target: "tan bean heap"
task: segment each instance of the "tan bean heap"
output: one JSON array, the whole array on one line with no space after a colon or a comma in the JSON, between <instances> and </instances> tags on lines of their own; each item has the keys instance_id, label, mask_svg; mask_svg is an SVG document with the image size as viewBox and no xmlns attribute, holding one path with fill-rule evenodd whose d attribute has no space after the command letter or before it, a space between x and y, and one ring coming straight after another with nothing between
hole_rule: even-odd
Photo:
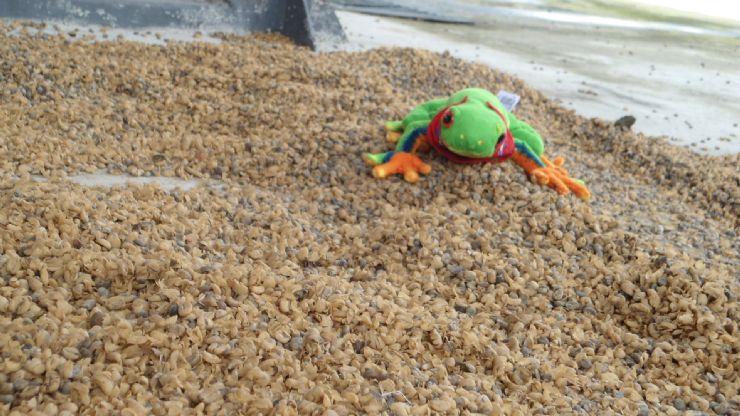
<instances>
[{"instance_id":1,"label":"tan bean heap","mask_svg":"<svg viewBox=\"0 0 740 416\"><path fill-rule=\"evenodd\" d=\"M0 414L157 414L395 414L734 414L740 404L738 309L740 179L738 155L707 158L618 128L605 121L580 117L508 75L448 56L408 49L383 49L360 53L315 53L270 36L226 37L221 45L194 43L157 46L123 41L91 42L82 36L30 34L14 24L0 31ZM383 121L401 117L415 104L468 86L515 91L523 97L516 114L542 131L549 156L564 155L571 175L585 179L595 196L587 203L532 184L514 164L460 166L429 153L433 172L413 186L397 178L375 180L360 153L384 149ZM116 174L202 178L202 185L188 191L166 191L156 186L84 187L67 180L68 175L102 170Z\"/></svg>"}]
</instances>

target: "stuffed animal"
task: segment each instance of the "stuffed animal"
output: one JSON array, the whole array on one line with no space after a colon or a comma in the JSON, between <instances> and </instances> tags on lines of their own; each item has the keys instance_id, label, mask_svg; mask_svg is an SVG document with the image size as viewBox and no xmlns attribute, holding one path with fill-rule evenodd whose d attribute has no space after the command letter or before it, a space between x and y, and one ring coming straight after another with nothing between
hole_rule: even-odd
<instances>
[{"instance_id":1,"label":"stuffed animal","mask_svg":"<svg viewBox=\"0 0 740 416\"><path fill-rule=\"evenodd\" d=\"M388 140L395 145L395 149L382 153L365 153L364 160L373 167L372 174L379 179L394 174L403 174L407 182L416 182L419 178L419 173L424 174L431 172L431 166L423 162L417 155L417 151L426 149L430 146L445 157L455 162L468 164L487 163L500 163L510 158L525 170L534 182L551 187L561 194L572 192L580 198L586 199L591 195L582 181L571 178L563 167L564 159L559 157L551 161L543 156L544 145L542 139L535 129L518 119L509 111L516 102L507 109L498 97L483 89L469 88L457 92L447 98L435 99L424 103L413 109L403 120L386 122L385 127Z\"/></svg>"}]
</instances>

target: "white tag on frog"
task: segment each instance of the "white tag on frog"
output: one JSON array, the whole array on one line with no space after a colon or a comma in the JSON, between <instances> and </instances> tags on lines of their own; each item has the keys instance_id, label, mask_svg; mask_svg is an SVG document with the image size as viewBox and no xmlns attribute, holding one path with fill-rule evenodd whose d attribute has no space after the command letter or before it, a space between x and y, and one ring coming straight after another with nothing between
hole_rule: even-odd
<instances>
[{"instance_id":1,"label":"white tag on frog","mask_svg":"<svg viewBox=\"0 0 740 416\"><path fill-rule=\"evenodd\" d=\"M516 94L501 90L497 94L497 96L504 106L508 111L512 111L513 109L518 103L521 97Z\"/></svg>"}]
</instances>

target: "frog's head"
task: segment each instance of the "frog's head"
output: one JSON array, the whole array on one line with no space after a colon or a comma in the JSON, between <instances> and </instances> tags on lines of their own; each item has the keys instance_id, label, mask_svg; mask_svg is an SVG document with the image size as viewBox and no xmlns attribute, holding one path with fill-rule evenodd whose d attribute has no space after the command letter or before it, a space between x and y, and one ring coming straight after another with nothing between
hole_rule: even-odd
<instances>
[{"instance_id":1,"label":"frog's head","mask_svg":"<svg viewBox=\"0 0 740 416\"><path fill-rule=\"evenodd\" d=\"M445 147L455 154L469 158L494 158L503 159L509 157L515 151L515 146L504 116L495 106L487 102L485 106L465 100L460 103L447 108L440 114L439 131L439 140Z\"/></svg>"}]
</instances>

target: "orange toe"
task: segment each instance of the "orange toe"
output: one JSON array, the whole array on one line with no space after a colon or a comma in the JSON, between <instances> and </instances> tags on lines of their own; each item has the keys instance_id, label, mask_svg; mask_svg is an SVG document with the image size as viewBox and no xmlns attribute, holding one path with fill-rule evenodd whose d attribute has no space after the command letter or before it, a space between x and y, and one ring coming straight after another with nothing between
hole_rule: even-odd
<instances>
[{"instance_id":1,"label":"orange toe","mask_svg":"<svg viewBox=\"0 0 740 416\"><path fill-rule=\"evenodd\" d=\"M417 157L416 158L412 165L413 169L423 174L427 174L431 172L432 169L430 165L427 164L422 161Z\"/></svg>"},{"instance_id":2,"label":"orange toe","mask_svg":"<svg viewBox=\"0 0 740 416\"><path fill-rule=\"evenodd\" d=\"M532 172L532 177L534 180L534 182L540 185L547 185L549 181L549 176L543 170L539 169Z\"/></svg>"},{"instance_id":3,"label":"orange toe","mask_svg":"<svg viewBox=\"0 0 740 416\"><path fill-rule=\"evenodd\" d=\"M408 170L404 172L404 178L407 182L414 183L418 181L419 179L419 175L416 171L412 170Z\"/></svg>"},{"instance_id":4,"label":"orange toe","mask_svg":"<svg viewBox=\"0 0 740 416\"><path fill-rule=\"evenodd\" d=\"M550 176L550 181L548 185L562 195L569 194L570 190L559 176L553 176L551 178Z\"/></svg>"},{"instance_id":5,"label":"orange toe","mask_svg":"<svg viewBox=\"0 0 740 416\"><path fill-rule=\"evenodd\" d=\"M377 178L385 178L388 174L387 170L381 165L374 167L372 171L373 176Z\"/></svg>"}]
</instances>

